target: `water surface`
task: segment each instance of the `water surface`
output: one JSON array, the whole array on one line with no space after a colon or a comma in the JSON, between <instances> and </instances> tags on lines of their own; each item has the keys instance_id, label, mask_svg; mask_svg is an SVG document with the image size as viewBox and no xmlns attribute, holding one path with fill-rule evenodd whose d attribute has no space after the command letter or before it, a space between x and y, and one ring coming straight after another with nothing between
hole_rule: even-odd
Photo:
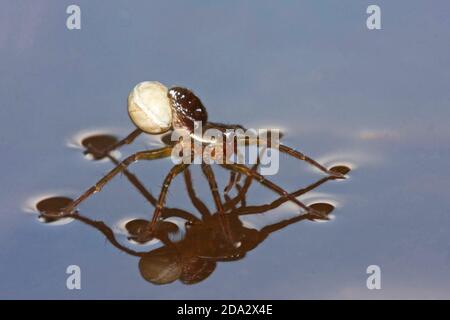
<instances>
[{"instance_id":1,"label":"water surface","mask_svg":"<svg viewBox=\"0 0 450 320\"><path fill-rule=\"evenodd\" d=\"M0 298L149 298L450 298L449 189L450 132L449 127L450 77L449 6L446 1L377 1L382 9L382 31L368 31L365 26L366 1L311 1L274 3L257 1L216 3L172 1L95 2L77 1L82 9L82 30L69 32L65 27L65 10L71 1L5 1L0 12L0 149L2 169L0 201ZM126 98L131 88L142 80L157 80L166 84L191 87L203 100L212 120L241 124L256 128L278 127L285 133L284 142L307 153L328 166L346 165L352 168L346 181L329 181L300 198L307 202L333 204L333 219L323 223L304 220L272 233L238 262L220 262L205 280L189 286L178 280L170 284L157 286L144 280L139 271L139 259L116 249L101 233L77 220L58 225L41 223L29 207L50 195L74 198L112 168L110 160L91 161L77 145L79 138L99 133L122 137L134 129L126 113ZM123 174L80 207L80 212L93 219L105 221L120 236L119 226L132 219L149 219L153 208ZM315 182L323 176L305 164L284 156L279 174L272 179L290 191ZM171 161L135 163L130 169L154 195L158 193ZM182 180L174 180L167 204L193 211ZM191 172L197 194L210 207L214 207L209 188L198 167ZM66 268L73 263L82 269L82 290L66 290ZM366 267L375 264L382 269L382 290L366 289ZM299 211L288 205L262 218L248 220L247 224L268 224ZM134 151L156 146L157 138L141 137L131 146L124 147L115 156L120 158ZM277 196L254 184L248 198L257 204L273 201ZM221 188L228 180L224 170L216 169ZM141 250L142 245L129 243L130 249Z\"/></svg>"}]
</instances>

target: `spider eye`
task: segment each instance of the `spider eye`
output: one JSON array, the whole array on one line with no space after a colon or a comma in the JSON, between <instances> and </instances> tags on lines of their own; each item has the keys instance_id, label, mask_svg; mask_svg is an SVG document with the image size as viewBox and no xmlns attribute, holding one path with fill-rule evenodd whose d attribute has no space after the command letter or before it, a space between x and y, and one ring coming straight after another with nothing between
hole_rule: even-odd
<instances>
[{"instance_id":1,"label":"spider eye","mask_svg":"<svg viewBox=\"0 0 450 320\"><path fill-rule=\"evenodd\" d=\"M165 86L158 82L152 81L146 81L136 85L130 93L128 99L128 112L131 119L136 126L147 133L154 134L158 134L166 131L171 128L172 120L172 112L169 98L167 94L168 90Z\"/></svg>"},{"instance_id":2,"label":"spider eye","mask_svg":"<svg viewBox=\"0 0 450 320\"><path fill-rule=\"evenodd\" d=\"M204 106L201 101L193 92L188 89L180 87L174 87L169 90L168 95L170 99L172 104L173 114L173 125L175 129L186 129L193 133L194 130L194 122L201 122L204 126L207 121L207 112Z\"/></svg>"}]
</instances>

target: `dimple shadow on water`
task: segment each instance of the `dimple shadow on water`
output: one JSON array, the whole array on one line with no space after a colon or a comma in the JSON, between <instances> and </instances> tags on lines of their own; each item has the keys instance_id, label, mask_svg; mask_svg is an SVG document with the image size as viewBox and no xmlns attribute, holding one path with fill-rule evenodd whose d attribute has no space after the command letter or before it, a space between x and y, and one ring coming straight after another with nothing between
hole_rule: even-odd
<instances>
[{"instance_id":1,"label":"dimple shadow on water","mask_svg":"<svg viewBox=\"0 0 450 320\"><path fill-rule=\"evenodd\" d=\"M83 223L102 233L115 248L139 259L138 265L141 276L150 283L159 285L168 284L178 280L184 284L196 284L208 278L214 271L218 263L241 260L252 250L267 239L269 235L293 224L304 221L327 221L335 208L332 203L318 202L309 205L313 213L305 213L264 226L258 230L245 225L240 218L247 215L260 215L270 212L291 200L284 194L272 202L255 205L247 205L250 201L248 193L254 179L247 175L243 181L236 179L229 189L233 189L235 193L223 192L224 201L222 211L208 208L204 201L197 196L188 167L183 172L186 190L196 212L190 212L184 209L172 207L163 207L161 211L161 220L157 221L155 228L149 231L150 220L134 219L128 221L123 225L125 237L119 238L120 235L104 222L93 220L77 211L65 212L63 210L72 204L73 199L57 195L39 200L35 205L40 221L46 223L54 223L63 219L72 219ZM117 166L121 162L110 152L125 144L115 136L110 134L99 134L86 137L81 141L85 155L89 154L93 160L107 159ZM135 175L126 168L123 172L130 183L151 205L156 206L157 200L143 185ZM300 188L288 196L297 198L336 178L332 176L326 176L308 186ZM129 243L144 247L156 239L160 244L159 248L152 246L146 250L135 251ZM351 171L347 166L337 165L328 170L344 175ZM163 134L161 141L166 144L173 143ZM131 137L126 143L131 143L137 135L135 131ZM183 222L177 224L170 220L175 218ZM182 234L182 237L176 237L177 234Z\"/></svg>"}]
</instances>

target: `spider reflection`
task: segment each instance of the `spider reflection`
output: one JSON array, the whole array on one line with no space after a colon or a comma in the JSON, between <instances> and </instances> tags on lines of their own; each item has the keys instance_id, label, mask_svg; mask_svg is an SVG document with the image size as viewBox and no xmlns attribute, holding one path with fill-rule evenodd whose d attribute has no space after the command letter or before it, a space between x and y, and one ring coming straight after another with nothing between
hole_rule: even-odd
<instances>
[{"instance_id":1,"label":"spider reflection","mask_svg":"<svg viewBox=\"0 0 450 320\"><path fill-rule=\"evenodd\" d=\"M171 283L177 280L185 284L196 284L208 278L215 270L219 262L236 261L242 259L252 250L265 240L271 234L292 224L302 221L327 220L334 207L328 203L315 203L309 206L321 215L305 214L264 226L258 230L245 225L240 218L246 215L257 215L272 211L289 201L289 197L281 196L270 203L259 205L247 205L247 197L253 178L249 175L242 183L236 180L232 187L237 190L234 198L227 193L223 194L225 202L215 203L215 210L211 210L197 195L192 179L190 169L183 170L185 186L190 200L197 212L193 213L179 208L164 207L161 211L162 220L157 222L154 232L150 233L148 227L150 221L143 219L134 219L125 224L128 240L142 245L155 238L160 240L162 246L148 251L135 251L120 242L111 228L101 221L95 221L76 212L66 213L65 218L72 218L94 228L105 235L109 242L118 249L128 254L139 258L139 270L143 278L150 283L161 285ZM87 137L82 144L86 148L85 153L89 153L97 160L106 157L116 165L119 161L108 152L101 151L116 145L118 140L108 135ZM36 206L42 217L52 222L59 218L50 214L62 210L72 202L71 198L55 197L40 201ZM123 173L135 189L153 206L157 206L157 200L127 168ZM290 197L299 197L334 178L329 175L306 187L290 193ZM209 170L203 171L210 185L217 185ZM331 168L342 174L348 173L349 169L343 166ZM169 220L175 217L183 222L182 227ZM174 240L174 235L181 234L180 228L185 229L182 238Z\"/></svg>"}]
</instances>

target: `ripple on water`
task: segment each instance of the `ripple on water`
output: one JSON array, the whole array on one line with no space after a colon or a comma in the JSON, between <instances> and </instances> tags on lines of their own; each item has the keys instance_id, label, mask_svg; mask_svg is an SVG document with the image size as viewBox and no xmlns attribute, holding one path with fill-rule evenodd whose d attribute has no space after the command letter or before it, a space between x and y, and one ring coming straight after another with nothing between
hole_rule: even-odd
<instances>
[{"instance_id":1,"label":"ripple on water","mask_svg":"<svg viewBox=\"0 0 450 320\"><path fill-rule=\"evenodd\" d=\"M106 134L97 134L99 135L94 135L84 138L81 142L82 146L86 149L84 154L89 158L96 161L101 160L105 158L103 151L115 145L119 141L117 137L112 135Z\"/></svg>"},{"instance_id":2,"label":"ripple on water","mask_svg":"<svg viewBox=\"0 0 450 320\"><path fill-rule=\"evenodd\" d=\"M318 222L322 222L331 220L335 217L329 214L335 209L335 206L330 203L322 202L317 202L319 203L314 203L309 206L311 208L321 213L325 214L327 218L319 218L311 219Z\"/></svg>"},{"instance_id":3,"label":"ripple on water","mask_svg":"<svg viewBox=\"0 0 450 320\"><path fill-rule=\"evenodd\" d=\"M337 165L332 167L328 170L339 173L343 175L344 175L348 174L351 170L351 168L345 165Z\"/></svg>"},{"instance_id":4,"label":"ripple on water","mask_svg":"<svg viewBox=\"0 0 450 320\"><path fill-rule=\"evenodd\" d=\"M146 232L149 225L150 221L140 218L129 218L121 220L117 223L116 222L115 232L122 235L126 237L129 242L135 245L146 246L151 246L159 244L162 241L150 235L146 235ZM170 222L160 221L158 228L158 232L166 233L170 234L178 232L178 228L176 224Z\"/></svg>"},{"instance_id":5,"label":"ripple on water","mask_svg":"<svg viewBox=\"0 0 450 320\"><path fill-rule=\"evenodd\" d=\"M83 150L83 153L86 159L94 161L106 161L108 160L105 155L101 152L117 143L119 139L117 135L113 133L113 130L92 130L90 131L86 130L78 133L69 139L67 144L69 147ZM117 159L121 157L121 153L117 150L110 151L110 153L113 157Z\"/></svg>"},{"instance_id":6,"label":"ripple on water","mask_svg":"<svg viewBox=\"0 0 450 320\"><path fill-rule=\"evenodd\" d=\"M52 196L54 197L49 197L39 200L35 205L36 210L39 215L38 220L43 223L55 225L66 224L74 220L71 218L59 218L55 215L59 213L71 203L74 200L68 197L60 196Z\"/></svg>"}]
</instances>

